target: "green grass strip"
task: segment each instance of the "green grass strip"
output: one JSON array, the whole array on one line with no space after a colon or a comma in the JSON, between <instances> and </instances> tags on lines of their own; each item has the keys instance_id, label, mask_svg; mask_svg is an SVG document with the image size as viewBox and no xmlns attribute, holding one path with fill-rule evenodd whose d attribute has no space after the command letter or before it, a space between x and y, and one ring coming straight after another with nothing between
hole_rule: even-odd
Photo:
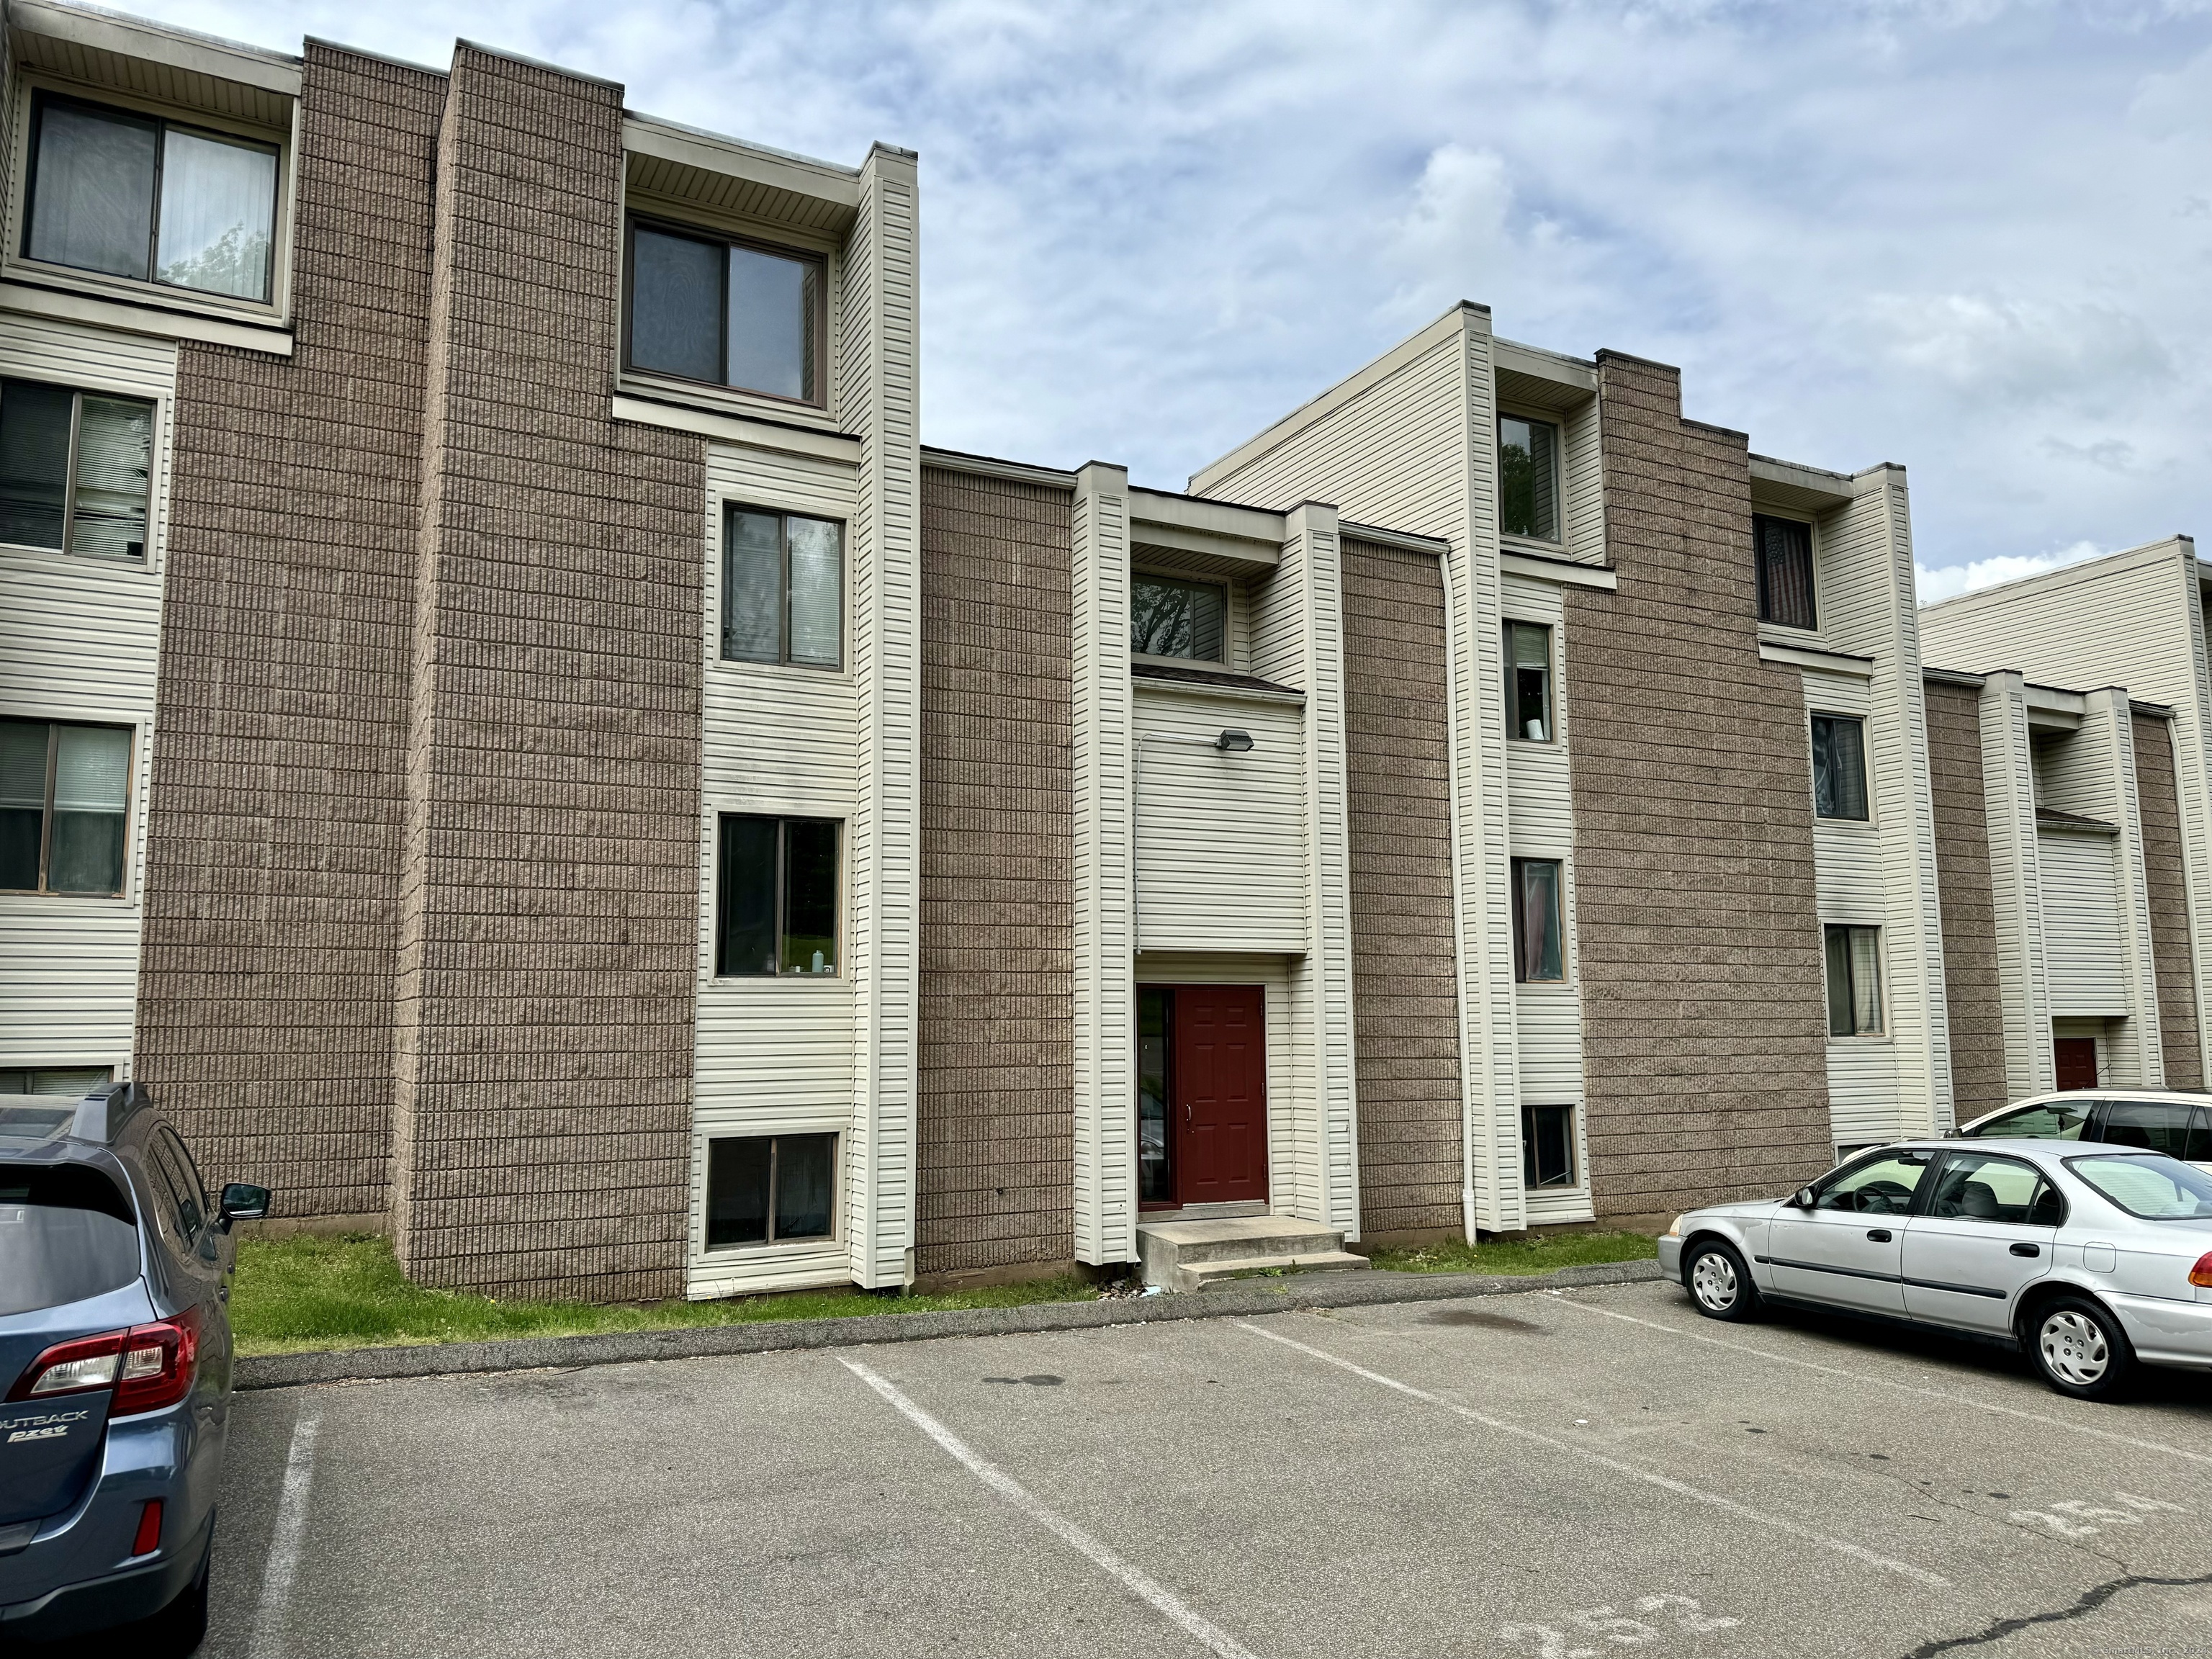
<instances>
[{"instance_id":1,"label":"green grass strip","mask_svg":"<svg viewBox=\"0 0 2212 1659\"><path fill-rule=\"evenodd\" d=\"M1397 1272L1531 1275L1546 1273L1564 1267L1648 1259L1656 1256L1656 1241L1641 1234L1621 1231L1548 1232L1523 1237L1489 1238L1476 1244L1453 1243L1406 1249L1379 1249L1370 1256L1374 1268Z\"/></svg>"}]
</instances>

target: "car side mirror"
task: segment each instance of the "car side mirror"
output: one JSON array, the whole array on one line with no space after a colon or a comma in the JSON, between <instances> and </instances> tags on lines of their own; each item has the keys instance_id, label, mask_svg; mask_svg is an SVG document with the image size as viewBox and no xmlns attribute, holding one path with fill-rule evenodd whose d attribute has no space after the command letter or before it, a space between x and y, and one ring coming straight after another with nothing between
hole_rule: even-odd
<instances>
[{"instance_id":1,"label":"car side mirror","mask_svg":"<svg viewBox=\"0 0 2212 1659\"><path fill-rule=\"evenodd\" d=\"M241 1220L259 1220L266 1218L272 1205L272 1194L267 1188L240 1182L226 1184L222 1194L218 1213L218 1224L228 1232L234 1222Z\"/></svg>"},{"instance_id":2,"label":"car side mirror","mask_svg":"<svg viewBox=\"0 0 2212 1659\"><path fill-rule=\"evenodd\" d=\"M1801 1188L1791 1196L1790 1203L1795 1207L1809 1211L1814 1207L1816 1201L1816 1194L1814 1188L1808 1186Z\"/></svg>"}]
</instances>

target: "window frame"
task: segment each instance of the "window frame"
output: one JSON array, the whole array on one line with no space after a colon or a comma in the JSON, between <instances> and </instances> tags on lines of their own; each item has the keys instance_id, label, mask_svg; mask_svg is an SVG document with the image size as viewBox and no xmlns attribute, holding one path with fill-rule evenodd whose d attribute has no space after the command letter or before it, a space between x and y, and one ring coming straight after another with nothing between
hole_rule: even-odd
<instances>
[{"instance_id":1,"label":"window frame","mask_svg":"<svg viewBox=\"0 0 2212 1659\"><path fill-rule=\"evenodd\" d=\"M1936 1195L1956 1164L1969 1158L1980 1160L1981 1164L1999 1163L2029 1171L2034 1177L2027 1208L2030 1214L2034 1213L2036 1195L2046 1188L2057 1199L2061 1215L2057 1222L2008 1221L2001 1218L1960 1215L1936 1218L1990 1226L2064 1226L2071 1207L2063 1189L2039 1164L2012 1154L1962 1150L1947 1150L1929 1177L1922 1182L1928 1194L1915 1213L1933 1217Z\"/></svg>"},{"instance_id":2,"label":"window frame","mask_svg":"<svg viewBox=\"0 0 2212 1659\"><path fill-rule=\"evenodd\" d=\"M292 214L297 151L291 127L273 127L104 85L88 88L25 67L19 84L32 95L21 99L20 112L9 135L11 155L23 184L9 204L3 254L6 269L52 283L138 304L152 303L179 311L264 325L289 320ZM276 161L269 268L263 297L258 300L162 282L155 276L129 276L35 258L27 252L33 228L35 190L34 152L41 135L40 112L52 100L129 116L222 140L272 150ZM149 267L158 247L161 160L157 154ZM187 329L173 337L197 337Z\"/></svg>"},{"instance_id":3,"label":"window frame","mask_svg":"<svg viewBox=\"0 0 2212 1659\"><path fill-rule=\"evenodd\" d=\"M1812 769L1813 798L1815 818L1820 823L1874 825L1875 822L1875 805L1872 776L1868 760L1867 715L1824 709L1808 710L1808 756ZM1821 811L1819 783L1819 746L1816 722L1847 723L1856 728L1860 791L1866 811L1856 816Z\"/></svg>"},{"instance_id":4,"label":"window frame","mask_svg":"<svg viewBox=\"0 0 2212 1659\"><path fill-rule=\"evenodd\" d=\"M1760 626L1788 629L1795 633L1818 634L1821 608L1819 592L1820 563L1817 522L1783 512L1755 511L1752 516L1752 544L1757 619ZM1806 596L1810 616L1802 623L1780 620L1770 616L1770 593L1765 556L1761 540L1760 526L1766 523L1789 526L1802 532L1805 539Z\"/></svg>"},{"instance_id":5,"label":"window frame","mask_svg":"<svg viewBox=\"0 0 2212 1659\"><path fill-rule=\"evenodd\" d=\"M1887 1030L1888 1008L1886 990L1886 951L1882 927L1877 924L1822 923L1824 1000L1827 1012L1827 1040L1831 1042L1887 1042L1891 1035ZM1830 940L1836 934L1868 933L1874 937L1875 1026L1871 1030L1839 1032L1834 1029L1835 990L1831 975ZM1852 966L1853 956L1847 937L1844 957L1847 975L1845 998L1856 1010L1857 982Z\"/></svg>"},{"instance_id":6,"label":"window frame","mask_svg":"<svg viewBox=\"0 0 2212 1659\"><path fill-rule=\"evenodd\" d=\"M715 811L714 854L714 879L711 975L713 980L818 982L843 981L848 975L848 843L846 819L810 814L768 812L721 809ZM780 966L772 973L732 971L725 966L725 914L727 900L722 872L726 823L741 819L772 822L777 826L775 882L772 906L775 958ZM786 941L789 852L788 826L793 823L829 825L835 834L834 926L836 960L831 969L820 973L787 970L781 967Z\"/></svg>"},{"instance_id":7,"label":"window frame","mask_svg":"<svg viewBox=\"0 0 2212 1659\"><path fill-rule=\"evenodd\" d=\"M849 636L848 520L761 504L732 496L720 497L720 544L715 578L714 662L749 668L792 669L811 674L839 675L848 673ZM778 616L779 655L774 659L727 654L732 587L730 572L733 515L741 513L775 517L780 523ZM793 660L791 654L791 553L790 521L796 519L834 525L837 533L837 661L832 665Z\"/></svg>"},{"instance_id":8,"label":"window frame","mask_svg":"<svg viewBox=\"0 0 2212 1659\"><path fill-rule=\"evenodd\" d=\"M1508 617L1503 619L1501 632L1504 659L1505 699L1510 711L1506 733L1507 742L1552 747L1559 743L1558 696L1559 664L1556 637L1559 629L1553 623ZM1517 676L1519 670L1514 653L1515 629L1529 629L1542 633L1545 641L1544 697L1542 720L1546 735L1539 739L1525 736L1525 723L1519 719Z\"/></svg>"},{"instance_id":9,"label":"window frame","mask_svg":"<svg viewBox=\"0 0 2212 1659\"><path fill-rule=\"evenodd\" d=\"M151 569L157 520L156 501L161 465L163 422L166 400L136 391L124 392L23 374L6 374L0 380L65 391L72 396L64 484L62 544L58 548L22 542L0 542L1 546L42 556L84 559L111 567L135 569ZM76 493L83 400L86 397L146 404L151 411L144 526L140 554L136 557L76 551L70 546L76 515Z\"/></svg>"},{"instance_id":10,"label":"window frame","mask_svg":"<svg viewBox=\"0 0 2212 1659\"><path fill-rule=\"evenodd\" d=\"M1568 934L1565 870L1567 860L1562 858L1512 856L1508 861L1510 888L1510 910L1513 945L1514 982L1517 985L1566 986L1571 982L1571 954ZM1548 865L1556 872L1552 890L1555 907L1553 915L1558 934L1559 974L1557 978L1525 977L1523 969L1527 950L1522 917L1522 872L1528 866Z\"/></svg>"},{"instance_id":11,"label":"window frame","mask_svg":"<svg viewBox=\"0 0 2212 1659\"><path fill-rule=\"evenodd\" d=\"M1493 424L1493 463L1497 469L1498 532L1500 540L1557 550L1568 545L1568 527L1565 481L1565 423L1555 412L1529 413L1501 405L1496 409ZM1533 532L1505 530L1503 479L1504 422L1510 420L1548 428L1553 434L1551 467L1554 533L1550 538Z\"/></svg>"},{"instance_id":12,"label":"window frame","mask_svg":"<svg viewBox=\"0 0 2212 1659\"><path fill-rule=\"evenodd\" d=\"M1231 671L1238 593L1235 580L1169 569L1133 566L1128 575L1132 630L1128 647L1131 662L1161 665L1208 668L1222 672ZM1218 657L1182 656L1139 651L1133 637L1136 586L1141 581L1164 583L1187 588L1208 588L1220 592L1222 600L1221 654Z\"/></svg>"},{"instance_id":13,"label":"window frame","mask_svg":"<svg viewBox=\"0 0 2212 1659\"><path fill-rule=\"evenodd\" d=\"M798 1129L763 1133L707 1134L702 1161L698 1251L702 1257L723 1258L737 1253L829 1248L842 1244L845 1206L841 1200L844 1172L844 1133L833 1129ZM718 1141L769 1140L770 1148L763 1223L767 1236L762 1240L716 1245L708 1242L711 1223L713 1149ZM778 1238L775 1232L776 1206L781 1140L824 1136L830 1140L830 1228L826 1233L808 1235L796 1238Z\"/></svg>"},{"instance_id":14,"label":"window frame","mask_svg":"<svg viewBox=\"0 0 2212 1659\"><path fill-rule=\"evenodd\" d=\"M621 373L671 385L702 388L721 394L763 399L783 408L829 414L832 362L830 358L830 258L822 251L638 208L628 208L623 217L619 360ZM667 235L720 245L723 249L718 321L723 380L704 380L665 369L641 367L632 360L631 347L635 309L635 232L641 228ZM810 264L815 271L817 291L812 348L816 384L811 396L798 398L731 383L727 379L729 355L729 267L726 250L735 246Z\"/></svg>"},{"instance_id":15,"label":"window frame","mask_svg":"<svg viewBox=\"0 0 2212 1659\"><path fill-rule=\"evenodd\" d=\"M1523 1190L1529 1194L1556 1194L1582 1191L1586 1184L1579 1143L1580 1109L1577 1104L1534 1101L1522 1104L1522 1166ZM1565 1180L1543 1181L1537 1179L1535 1115L1539 1111L1565 1114L1565 1146L1567 1160Z\"/></svg>"},{"instance_id":16,"label":"window frame","mask_svg":"<svg viewBox=\"0 0 2212 1659\"><path fill-rule=\"evenodd\" d=\"M137 772L141 753L139 727L132 723L9 715L8 720L30 725L44 725L48 732L38 865L39 885L33 888L0 887L0 896L104 902L129 900L135 851L135 816ZM118 887L106 891L77 891L56 890L47 887L56 808L54 799L59 746L58 731L64 726L115 731L125 732L129 745L124 772L123 839L120 852Z\"/></svg>"}]
</instances>

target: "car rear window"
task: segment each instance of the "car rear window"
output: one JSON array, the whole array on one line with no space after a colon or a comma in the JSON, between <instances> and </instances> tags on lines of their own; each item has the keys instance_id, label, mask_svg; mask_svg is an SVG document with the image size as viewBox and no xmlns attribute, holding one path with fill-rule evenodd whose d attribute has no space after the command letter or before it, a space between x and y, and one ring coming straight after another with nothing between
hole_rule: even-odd
<instances>
[{"instance_id":1,"label":"car rear window","mask_svg":"<svg viewBox=\"0 0 2212 1659\"><path fill-rule=\"evenodd\" d=\"M2066 1166L2091 1188L2132 1215L2147 1219L2193 1219L2212 1218L2212 1179L2188 1164L2161 1155L2068 1158Z\"/></svg>"},{"instance_id":2,"label":"car rear window","mask_svg":"<svg viewBox=\"0 0 2212 1659\"><path fill-rule=\"evenodd\" d=\"M82 1164L0 1164L0 1316L66 1304L112 1291L130 1284L140 1273L139 1245L133 1211L127 1199L106 1175Z\"/></svg>"}]
</instances>

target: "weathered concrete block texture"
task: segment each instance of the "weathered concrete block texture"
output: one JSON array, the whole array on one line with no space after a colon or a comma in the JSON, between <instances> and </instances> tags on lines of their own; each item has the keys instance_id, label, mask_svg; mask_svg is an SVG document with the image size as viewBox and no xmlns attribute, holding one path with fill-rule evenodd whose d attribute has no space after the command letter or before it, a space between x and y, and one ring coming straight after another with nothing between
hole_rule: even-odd
<instances>
[{"instance_id":1,"label":"weathered concrete block texture","mask_svg":"<svg viewBox=\"0 0 2212 1659\"><path fill-rule=\"evenodd\" d=\"M1069 493L1041 486L926 469L921 475L921 757L916 1273L926 1276L1005 1272L1073 1262L1073 802Z\"/></svg>"},{"instance_id":2,"label":"weathered concrete block texture","mask_svg":"<svg viewBox=\"0 0 2212 1659\"><path fill-rule=\"evenodd\" d=\"M610 419L620 305L621 88L460 46L439 138L435 234L402 884L393 1212L401 1260L420 1279L512 1293L611 1300L680 1294L685 1242L700 811L703 441Z\"/></svg>"},{"instance_id":3,"label":"weathered concrete block texture","mask_svg":"<svg viewBox=\"0 0 2212 1659\"><path fill-rule=\"evenodd\" d=\"M1340 549L1345 674L1346 773L1362 1237L1370 1242L1462 1233L1463 1115L1454 928L1445 592L1437 556L1346 538Z\"/></svg>"},{"instance_id":4,"label":"weathered concrete block texture","mask_svg":"<svg viewBox=\"0 0 2212 1659\"><path fill-rule=\"evenodd\" d=\"M426 324L430 296L432 161L445 78L308 42L299 107L297 201L292 273L295 353L289 361L216 345L180 346L153 781L146 830L145 914L135 1073L179 1120L215 1179L247 1179L272 1186L282 1216L380 1215L389 1204L392 1011Z\"/></svg>"},{"instance_id":5,"label":"weathered concrete block texture","mask_svg":"<svg viewBox=\"0 0 2212 1659\"><path fill-rule=\"evenodd\" d=\"M1650 1214L1689 1204L1781 1192L1830 1161L1823 967L1815 888L1808 741L1798 672L1759 660L1747 443L1743 435L1681 419L1678 371L1612 352L1599 354L1606 526L1620 591L1566 588L1567 696L1573 716L1571 756L1588 1128L1594 1203L1599 1215Z\"/></svg>"},{"instance_id":6,"label":"weathered concrete block texture","mask_svg":"<svg viewBox=\"0 0 2212 1659\"><path fill-rule=\"evenodd\" d=\"M1925 687L1925 704L1955 1117L1961 1123L2006 1104L2009 1097L1990 854L1984 786L1978 689L1931 681Z\"/></svg>"},{"instance_id":7,"label":"weathered concrete block texture","mask_svg":"<svg viewBox=\"0 0 2212 1659\"><path fill-rule=\"evenodd\" d=\"M2168 720L2136 713L2131 721L2161 1040L2166 1087L2198 1090L2204 1083L2175 757Z\"/></svg>"}]
</instances>

